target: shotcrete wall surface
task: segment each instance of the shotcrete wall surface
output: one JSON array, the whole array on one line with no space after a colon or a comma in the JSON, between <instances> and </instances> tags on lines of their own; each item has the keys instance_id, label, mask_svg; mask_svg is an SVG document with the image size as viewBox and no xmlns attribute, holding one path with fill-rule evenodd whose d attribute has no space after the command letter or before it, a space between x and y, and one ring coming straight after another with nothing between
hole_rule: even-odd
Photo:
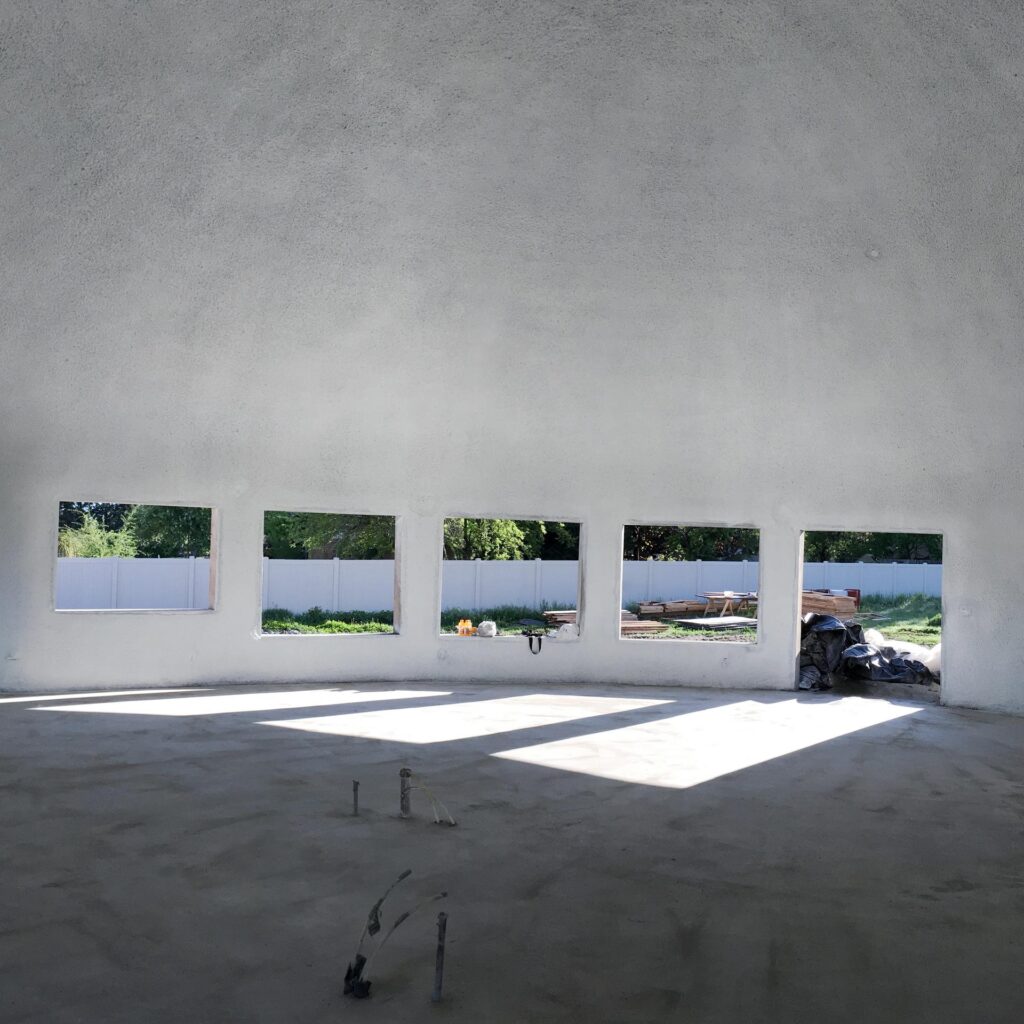
<instances>
[{"instance_id":1,"label":"shotcrete wall surface","mask_svg":"<svg viewBox=\"0 0 1024 1024\"><path fill-rule=\"evenodd\" d=\"M944 696L948 703L1024 711L1024 664L1018 623L1024 596L1022 344L1020 114L1024 93L1024 6L999 0L581 3L83 3L3 6L0 232L3 241L0 687L25 690L223 681L451 679L674 683L737 687L793 686L801 529L931 530L944 534ZM584 636L529 657L524 644L438 638L440 526L446 514L582 520ZM189 613L58 613L52 609L57 502L87 499L208 505L219 510L215 610ZM258 637L262 511L269 508L397 514L402 616L399 637ZM762 529L762 628L757 646L624 641L617 638L621 524L634 521L743 524Z\"/></svg>"}]
</instances>

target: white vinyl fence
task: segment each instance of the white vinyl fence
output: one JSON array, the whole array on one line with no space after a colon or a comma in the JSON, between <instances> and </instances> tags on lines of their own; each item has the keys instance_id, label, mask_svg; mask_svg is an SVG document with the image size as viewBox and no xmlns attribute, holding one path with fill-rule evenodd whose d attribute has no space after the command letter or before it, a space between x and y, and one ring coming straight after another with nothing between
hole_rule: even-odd
<instances>
[{"instance_id":1,"label":"white vinyl fence","mask_svg":"<svg viewBox=\"0 0 1024 1024\"><path fill-rule=\"evenodd\" d=\"M59 558L57 576L57 607L63 609L100 609L123 608L180 609L208 607L209 561L204 558L161 559ZM389 560L263 560L262 584L263 608L284 608L299 614L317 605L327 611L392 610L394 593L394 562ZM474 561L444 561L441 607L471 610L506 605L530 607L576 607L579 563L572 561ZM641 601L691 598L704 591L758 591L760 565L756 562L695 562L623 561L623 604ZM858 589L864 594L888 595L914 593L941 596L941 564L804 563L804 588Z\"/></svg>"},{"instance_id":2,"label":"white vinyl fence","mask_svg":"<svg viewBox=\"0 0 1024 1024\"><path fill-rule=\"evenodd\" d=\"M56 608L61 609L209 609L209 558L84 558L62 557L58 559L56 586Z\"/></svg>"},{"instance_id":3,"label":"white vinyl fence","mask_svg":"<svg viewBox=\"0 0 1024 1024\"><path fill-rule=\"evenodd\" d=\"M805 589L833 588L837 589L856 588L864 595L924 594L928 596L941 597L942 565L925 563L805 563L803 585Z\"/></svg>"}]
</instances>

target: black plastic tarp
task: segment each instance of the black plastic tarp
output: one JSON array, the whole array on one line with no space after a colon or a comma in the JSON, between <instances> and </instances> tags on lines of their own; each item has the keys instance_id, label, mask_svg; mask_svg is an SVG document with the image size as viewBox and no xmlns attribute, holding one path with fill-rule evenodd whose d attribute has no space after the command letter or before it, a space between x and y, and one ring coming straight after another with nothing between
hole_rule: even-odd
<instances>
[{"instance_id":1,"label":"black plastic tarp","mask_svg":"<svg viewBox=\"0 0 1024 1024\"><path fill-rule=\"evenodd\" d=\"M928 685L932 678L930 671L920 662L898 654L893 648L880 647L867 643L859 643L848 648L842 653L841 672L850 678L886 682L911 683Z\"/></svg>"},{"instance_id":2,"label":"black plastic tarp","mask_svg":"<svg viewBox=\"0 0 1024 1024\"><path fill-rule=\"evenodd\" d=\"M831 689L835 674L856 680L926 684L931 683L932 675L922 663L900 656L894 649L866 643L862 627L854 622L845 623L834 616L811 612L802 618L799 689Z\"/></svg>"},{"instance_id":3,"label":"black plastic tarp","mask_svg":"<svg viewBox=\"0 0 1024 1024\"><path fill-rule=\"evenodd\" d=\"M801 689L827 689L832 687L832 675L840 669L844 652L847 648L864 642L863 629L856 623L846 624L834 616L818 613L809 613L802 618L801 633Z\"/></svg>"}]
</instances>

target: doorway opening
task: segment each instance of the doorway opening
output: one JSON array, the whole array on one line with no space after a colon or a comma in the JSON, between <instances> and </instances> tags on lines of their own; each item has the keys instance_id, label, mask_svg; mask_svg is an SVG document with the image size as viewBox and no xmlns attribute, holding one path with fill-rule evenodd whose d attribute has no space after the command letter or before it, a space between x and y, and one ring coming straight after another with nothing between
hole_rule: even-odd
<instances>
[{"instance_id":1,"label":"doorway opening","mask_svg":"<svg viewBox=\"0 0 1024 1024\"><path fill-rule=\"evenodd\" d=\"M857 689L867 683L917 684L933 690L941 678L943 536L935 533L903 533L860 531L806 531L803 536L799 686L805 689L828 689L835 685Z\"/></svg>"}]
</instances>

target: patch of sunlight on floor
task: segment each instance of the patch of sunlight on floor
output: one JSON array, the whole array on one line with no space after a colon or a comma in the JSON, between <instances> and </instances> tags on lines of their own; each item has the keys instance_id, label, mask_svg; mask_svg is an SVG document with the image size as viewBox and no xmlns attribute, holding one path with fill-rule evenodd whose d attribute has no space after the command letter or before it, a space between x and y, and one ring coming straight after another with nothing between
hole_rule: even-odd
<instances>
[{"instance_id":1,"label":"patch of sunlight on floor","mask_svg":"<svg viewBox=\"0 0 1024 1024\"><path fill-rule=\"evenodd\" d=\"M672 701L568 695L533 694L411 709L397 709L276 722L270 721L261 724L343 736L422 744L460 740L658 706Z\"/></svg>"},{"instance_id":2,"label":"patch of sunlight on floor","mask_svg":"<svg viewBox=\"0 0 1024 1024\"><path fill-rule=\"evenodd\" d=\"M864 729L912 715L921 708L894 705L880 699L845 698L822 703L791 700L767 704L748 700L619 728L495 753L500 758L619 781L674 788L686 788Z\"/></svg>"},{"instance_id":3,"label":"patch of sunlight on floor","mask_svg":"<svg viewBox=\"0 0 1024 1024\"><path fill-rule=\"evenodd\" d=\"M58 694L42 694L12 697L0 697L0 704L80 699L102 697L106 698L158 694L189 692L202 692L203 688L191 687L176 688L143 689L116 691L108 690L92 692L74 692Z\"/></svg>"},{"instance_id":4,"label":"patch of sunlight on floor","mask_svg":"<svg viewBox=\"0 0 1024 1024\"><path fill-rule=\"evenodd\" d=\"M367 702L450 696L450 691L402 690L374 691L315 689L317 690L263 692L162 699L136 702L115 702L39 708L35 710L174 716L187 716L309 708Z\"/></svg>"}]
</instances>

